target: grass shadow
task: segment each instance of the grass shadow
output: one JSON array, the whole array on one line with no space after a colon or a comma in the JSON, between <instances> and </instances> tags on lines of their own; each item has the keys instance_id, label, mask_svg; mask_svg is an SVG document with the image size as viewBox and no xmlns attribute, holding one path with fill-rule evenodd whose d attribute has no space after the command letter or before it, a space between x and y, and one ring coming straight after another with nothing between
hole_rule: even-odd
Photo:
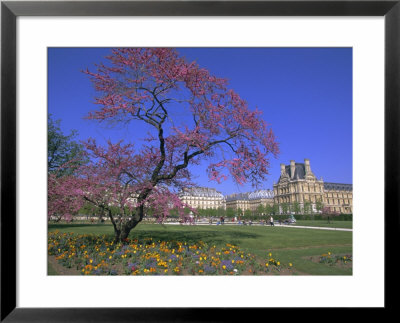
<instances>
[{"instance_id":1,"label":"grass shadow","mask_svg":"<svg viewBox=\"0 0 400 323\"><path fill-rule=\"evenodd\" d=\"M53 223L55 224L48 224L48 229L65 229L70 227L73 228L86 227L95 228L106 227L110 225L108 224L76 224L72 223L68 224L60 223L62 224Z\"/></svg>"},{"instance_id":2,"label":"grass shadow","mask_svg":"<svg viewBox=\"0 0 400 323\"><path fill-rule=\"evenodd\" d=\"M177 241L186 242L190 244L194 244L200 241L207 242L205 243L220 245L228 243L236 244L240 241L244 239L256 239L260 237L260 235L254 233L250 233L234 231L225 232L225 231L218 232L209 230L196 230L195 232L175 231L170 231L150 230L142 231L136 230L138 231L132 231L129 238L135 238L140 239L147 238L151 238L156 241L169 241L173 240Z\"/></svg>"},{"instance_id":3,"label":"grass shadow","mask_svg":"<svg viewBox=\"0 0 400 323\"><path fill-rule=\"evenodd\" d=\"M251 240L263 237L259 234L251 232L245 232L238 230L232 230L232 228L225 230L221 226L220 230L215 231L215 226L209 229L205 228L191 227L196 230L181 230L185 227L177 227L175 228L163 225L161 225L156 229L151 229L138 227L132 230L129 236L132 239L140 239L151 238L155 241L169 241L173 240L193 244L203 241L209 244L221 245L226 243L237 244L244 240ZM48 227L49 231L59 230L63 232L69 231L70 229L76 233L80 233L81 230L86 233L98 235L104 235L113 236L113 228L108 224L49 224Z\"/></svg>"}]
</instances>

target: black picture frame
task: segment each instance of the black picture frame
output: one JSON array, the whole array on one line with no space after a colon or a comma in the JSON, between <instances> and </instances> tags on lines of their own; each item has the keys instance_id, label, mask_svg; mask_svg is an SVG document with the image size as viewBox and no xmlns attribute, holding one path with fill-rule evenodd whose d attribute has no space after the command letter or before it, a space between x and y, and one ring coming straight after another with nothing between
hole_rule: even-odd
<instances>
[{"instance_id":1,"label":"black picture frame","mask_svg":"<svg viewBox=\"0 0 400 323\"><path fill-rule=\"evenodd\" d=\"M284 1L262 0L260 1L85 1L62 2L54 1L2 1L1 6L1 287L1 321L8 322L145 322L236 321L242 309L217 308L212 309L196 308L86 308L16 308L16 275L16 207L17 177L16 135L17 131L16 114L16 20L18 16L384 16L385 22L385 193L385 309L390 310L393 305L389 293L397 284L399 274L394 272L394 267L389 263L391 255L395 254L396 245L392 240L397 236L399 227L399 179L400 151L399 147L400 89L400 0L358 1L339 1L325 0L303 1ZM252 309L251 317L255 317L266 309Z\"/></svg>"}]
</instances>

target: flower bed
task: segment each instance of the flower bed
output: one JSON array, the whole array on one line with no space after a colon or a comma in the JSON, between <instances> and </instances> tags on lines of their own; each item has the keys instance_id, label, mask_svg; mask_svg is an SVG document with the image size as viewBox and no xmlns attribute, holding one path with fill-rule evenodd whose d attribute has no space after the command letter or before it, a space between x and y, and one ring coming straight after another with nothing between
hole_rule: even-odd
<instances>
[{"instance_id":1,"label":"flower bed","mask_svg":"<svg viewBox=\"0 0 400 323\"><path fill-rule=\"evenodd\" d=\"M139 240L128 240L123 244L114 244L112 236L80 235L69 233L60 233L56 231L48 234L48 256L54 256L58 263L68 268L75 268L83 275L255 275L278 274L292 274L292 263L285 265L278 260L273 258L272 253L266 252L266 258L262 259L241 250L235 245L227 244L222 247L207 244L201 241L194 244L177 241L154 241L150 238Z\"/></svg>"},{"instance_id":2,"label":"flower bed","mask_svg":"<svg viewBox=\"0 0 400 323\"><path fill-rule=\"evenodd\" d=\"M334 265L340 264L344 265L352 262L352 255L335 255L330 253L332 252L327 252L329 253L323 254L319 257L319 262L321 263L328 264L333 266Z\"/></svg>"}]
</instances>

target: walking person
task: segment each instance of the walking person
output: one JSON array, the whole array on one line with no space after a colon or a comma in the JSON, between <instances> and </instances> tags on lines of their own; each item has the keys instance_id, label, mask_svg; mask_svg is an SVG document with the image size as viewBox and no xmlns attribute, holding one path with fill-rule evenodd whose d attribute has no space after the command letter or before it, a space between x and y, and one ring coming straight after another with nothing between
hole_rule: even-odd
<instances>
[{"instance_id":1,"label":"walking person","mask_svg":"<svg viewBox=\"0 0 400 323\"><path fill-rule=\"evenodd\" d=\"M273 226L274 226L274 223L273 218L271 215L270 221L270 225Z\"/></svg>"}]
</instances>

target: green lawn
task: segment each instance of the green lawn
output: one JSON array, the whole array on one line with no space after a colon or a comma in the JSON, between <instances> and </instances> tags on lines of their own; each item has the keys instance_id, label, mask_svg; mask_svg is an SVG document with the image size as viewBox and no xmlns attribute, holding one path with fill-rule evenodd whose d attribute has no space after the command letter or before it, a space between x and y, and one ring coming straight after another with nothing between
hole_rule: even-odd
<instances>
[{"instance_id":1,"label":"green lawn","mask_svg":"<svg viewBox=\"0 0 400 323\"><path fill-rule=\"evenodd\" d=\"M296 224L293 225L303 226L322 227L341 228L345 228L352 229L352 221L333 221L331 220L329 224L326 220L297 220Z\"/></svg>"},{"instance_id":2,"label":"green lawn","mask_svg":"<svg viewBox=\"0 0 400 323\"><path fill-rule=\"evenodd\" d=\"M210 244L223 245L230 243L238 246L242 249L265 258L268 252L272 252L276 258L286 263L291 262L296 270L301 274L322 275L352 275L351 268L343 269L333 266L313 262L308 258L330 252L334 254L352 254L352 232L334 231L311 229L259 226L211 226L207 225L197 226L189 226L150 224L139 224L131 233L130 238L140 238L151 237L156 240L177 240L192 243L200 240ZM49 231L72 232L82 234L86 233L101 234L113 234L113 227L108 224L49 224Z\"/></svg>"}]
</instances>

